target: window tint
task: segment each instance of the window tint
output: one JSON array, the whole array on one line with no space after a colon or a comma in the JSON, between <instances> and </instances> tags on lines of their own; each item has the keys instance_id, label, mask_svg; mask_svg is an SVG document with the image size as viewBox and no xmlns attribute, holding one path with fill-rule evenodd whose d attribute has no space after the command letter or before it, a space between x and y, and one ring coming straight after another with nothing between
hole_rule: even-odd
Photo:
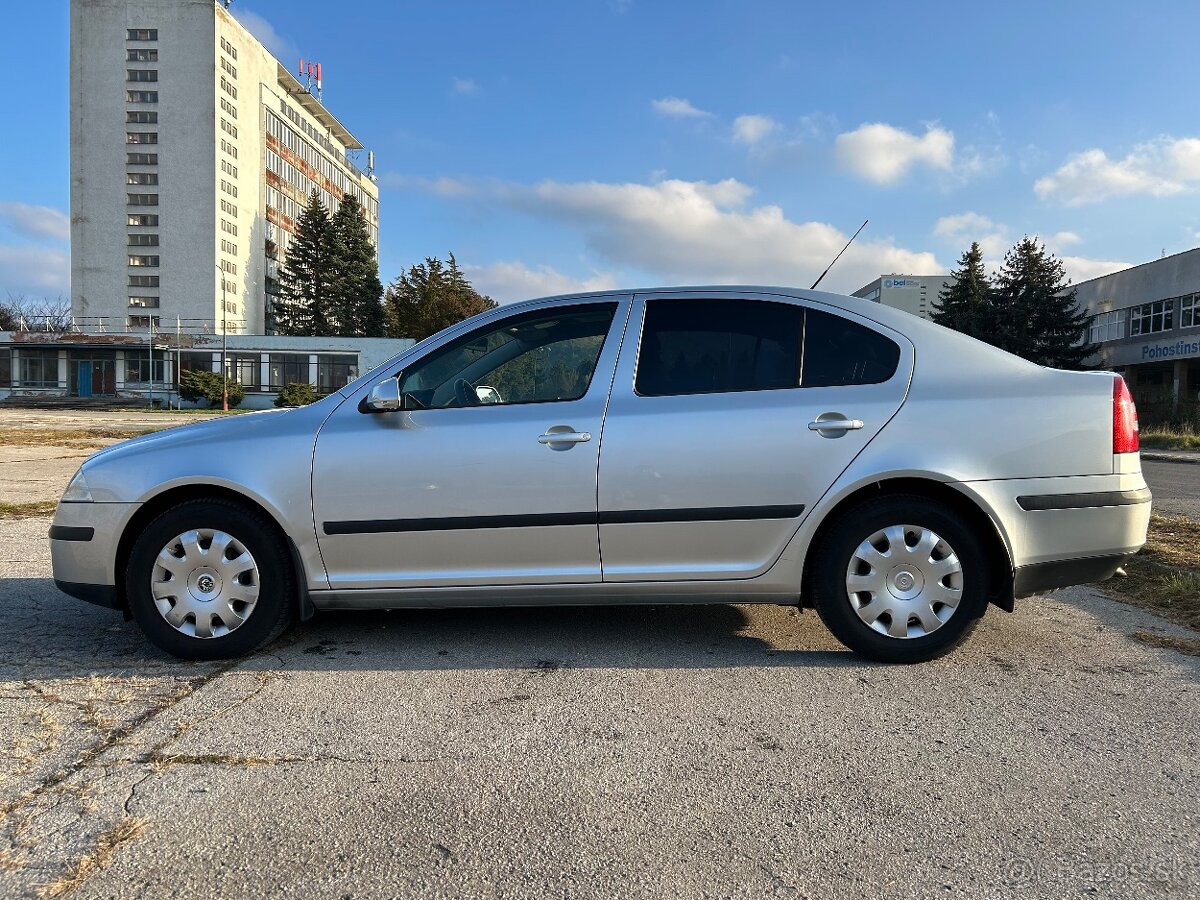
<instances>
[{"instance_id":1,"label":"window tint","mask_svg":"<svg viewBox=\"0 0 1200 900\"><path fill-rule=\"evenodd\" d=\"M647 305L635 388L640 395L651 396L790 388L799 386L804 309L793 305L756 301L723 300L703 301L680 300L650 300Z\"/></svg>"},{"instance_id":2,"label":"window tint","mask_svg":"<svg viewBox=\"0 0 1200 900\"><path fill-rule=\"evenodd\" d=\"M880 383L891 377L898 364L900 349L893 341L865 327L838 316L789 304L752 300L650 300L647 305L635 387L640 396L656 396Z\"/></svg>"},{"instance_id":3,"label":"window tint","mask_svg":"<svg viewBox=\"0 0 1200 900\"><path fill-rule=\"evenodd\" d=\"M504 319L458 339L404 370L400 388L415 408L429 408L578 400L586 393L617 306L606 302L539 311Z\"/></svg>"},{"instance_id":4,"label":"window tint","mask_svg":"<svg viewBox=\"0 0 1200 900\"><path fill-rule=\"evenodd\" d=\"M901 348L892 340L868 328L836 315L810 309L806 312L805 345L802 387L815 387L881 383L888 380L896 372Z\"/></svg>"}]
</instances>

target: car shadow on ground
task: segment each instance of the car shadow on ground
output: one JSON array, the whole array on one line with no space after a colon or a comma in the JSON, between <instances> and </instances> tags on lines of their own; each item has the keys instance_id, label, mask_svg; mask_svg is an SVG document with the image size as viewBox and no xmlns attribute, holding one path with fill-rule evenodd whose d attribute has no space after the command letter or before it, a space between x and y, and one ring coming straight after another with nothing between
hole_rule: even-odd
<instances>
[{"instance_id":1,"label":"car shadow on ground","mask_svg":"<svg viewBox=\"0 0 1200 900\"><path fill-rule=\"evenodd\" d=\"M271 665L298 670L428 670L483 669L552 670L563 668L671 668L861 666L866 663L841 648L812 612L788 607L713 604L653 606L580 606L429 609L318 613L312 620L294 625L277 641L244 661L259 669L267 656ZM146 641L135 623L124 621L120 612L86 604L60 593L50 579L0 579L0 677L35 678L71 677L103 671L112 674L150 670L157 674L182 675L214 665L179 662Z\"/></svg>"}]
</instances>

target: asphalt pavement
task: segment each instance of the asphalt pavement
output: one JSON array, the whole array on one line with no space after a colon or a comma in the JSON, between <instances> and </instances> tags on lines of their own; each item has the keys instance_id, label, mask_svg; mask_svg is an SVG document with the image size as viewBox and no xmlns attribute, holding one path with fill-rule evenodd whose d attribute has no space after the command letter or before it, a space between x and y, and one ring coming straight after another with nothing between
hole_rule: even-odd
<instances>
[{"instance_id":1,"label":"asphalt pavement","mask_svg":"<svg viewBox=\"0 0 1200 900\"><path fill-rule=\"evenodd\" d=\"M1184 632L1086 587L1021 602L1015 615L991 611L969 643L945 660L907 668L867 664L839 648L812 614L771 606L468 610L322 615L251 659L222 665L181 663L155 652L121 616L62 596L49 579L45 518L0 521L0 897L26 897L74 888L80 897L1065 897L1195 897L1200 890L1200 659L1131 640L1134 631Z\"/></svg>"},{"instance_id":2,"label":"asphalt pavement","mask_svg":"<svg viewBox=\"0 0 1200 900\"><path fill-rule=\"evenodd\" d=\"M1155 512L1166 515L1181 515L1200 520L1200 464L1142 459L1143 474L1154 496L1153 507Z\"/></svg>"}]
</instances>

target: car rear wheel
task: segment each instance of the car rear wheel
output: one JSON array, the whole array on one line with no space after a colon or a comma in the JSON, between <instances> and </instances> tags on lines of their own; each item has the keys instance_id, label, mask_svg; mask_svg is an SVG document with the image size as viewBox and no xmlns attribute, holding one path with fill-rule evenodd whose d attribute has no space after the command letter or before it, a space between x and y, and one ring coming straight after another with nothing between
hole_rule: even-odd
<instances>
[{"instance_id":1,"label":"car rear wheel","mask_svg":"<svg viewBox=\"0 0 1200 900\"><path fill-rule=\"evenodd\" d=\"M870 500L848 511L837 520L814 549L813 582L816 609L830 631L851 650L877 661L904 663L931 660L951 651L971 633L986 609L988 592L986 558L979 538L956 511L921 496L896 495Z\"/></svg>"},{"instance_id":2,"label":"car rear wheel","mask_svg":"<svg viewBox=\"0 0 1200 900\"><path fill-rule=\"evenodd\" d=\"M126 574L126 593L132 614L148 638L159 647L181 658L201 660L224 659L245 655L277 637L290 623L295 592L294 576L285 544L272 523L250 510L224 500L199 500L182 503L157 516L140 534L133 545Z\"/></svg>"}]
</instances>

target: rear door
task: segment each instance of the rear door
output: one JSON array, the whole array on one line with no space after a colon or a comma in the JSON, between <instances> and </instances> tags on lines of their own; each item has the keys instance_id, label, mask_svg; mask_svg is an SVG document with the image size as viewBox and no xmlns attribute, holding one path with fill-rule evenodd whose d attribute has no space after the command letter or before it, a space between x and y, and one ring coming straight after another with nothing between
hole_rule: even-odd
<instances>
[{"instance_id":1,"label":"rear door","mask_svg":"<svg viewBox=\"0 0 1200 900\"><path fill-rule=\"evenodd\" d=\"M754 577L772 565L806 513L899 408L907 392L914 348L904 337L846 312L789 298L755 295L689 293L637 296L618 363L604 429L598 477L598 512L604 581L727 579Z\"/></svg>"}]
</instances>

